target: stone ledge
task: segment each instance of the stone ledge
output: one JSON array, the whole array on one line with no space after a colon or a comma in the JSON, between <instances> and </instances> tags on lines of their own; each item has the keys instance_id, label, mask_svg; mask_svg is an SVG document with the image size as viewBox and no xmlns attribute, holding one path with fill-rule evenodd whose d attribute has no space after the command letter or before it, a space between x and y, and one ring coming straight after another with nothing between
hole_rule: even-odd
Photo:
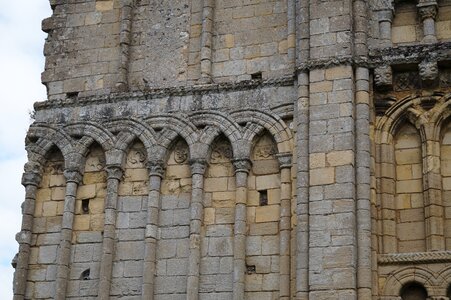
<instances>
[{"instance_id":1,"label":"stone ledge","mask_svg":"<svg viewBox=\"0 0 451 300\"><path fill-rule=\"evenodd\" d=\"M451 251L437 251L433 252L426 252L404 253L398 253L382 254L378 255L378 265L404 264L411 264L430 263L434 263L451 262Z\"/></svg>"},{"instance_id":2,"label":"stone ledge","mask_svg":"<svg viewBox=\"0 0 451 300\"><path fill-rule=\"evenodd\" d=\"M409 45L390 47L375 49L371 49L369 52L369 58L371 66L401 64L414 63L418 63L425 59L429 59L433 58L438 61L451 59L451 42L440 42L442 43Z\"/></svg>"},{"instance_id":3,"label":"stone ledge","mask_svg":"<svg viewBox=\"0 0 451 300\"><path fill-rule=\"evenodd\" d=\"M174 96L181 96L194 95L232 91L236 91L252 89L260 87L283 86L293 86L295 83L295 76L283 76L285 77L274 78L263 80L247 80L243 81L222 83L204 84L189 86L180 86L164 88L151 88L141 91L118 93L112 93L108 95L99 95L83 97L70 97L39 102L34 103L34 109L37 111L52 108L78 106L82 106L92 104L97 104L114 103L133 100L146 100Z\"/></svg>"}]
</instances>

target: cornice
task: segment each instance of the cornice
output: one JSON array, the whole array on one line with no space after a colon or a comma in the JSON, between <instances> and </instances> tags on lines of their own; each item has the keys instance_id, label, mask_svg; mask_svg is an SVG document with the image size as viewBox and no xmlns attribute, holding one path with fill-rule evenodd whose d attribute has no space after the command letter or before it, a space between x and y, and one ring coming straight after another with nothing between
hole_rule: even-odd
<instances>
[{"instance_id":1,"label":"cornice","mask_svg":"<svg viewBox=\"0 0 451 300\"><path fill-rule=\"evenodd\" d=\"M126 101L141 101L160 98L194 95L238 91L277 86L293 86L295 82L294 76L290 75L282 77L263 80L249 80L233 82L194 85L190 86L178 86L162 88L151 88L146 90L140 91L117 93L113 93L106 95L93 96L70 98L54 99L35 103L33 108L37 111L48 109L65 107L84 106L92 104L99 104L116 103Z\"/></svg>"}]
</instances>

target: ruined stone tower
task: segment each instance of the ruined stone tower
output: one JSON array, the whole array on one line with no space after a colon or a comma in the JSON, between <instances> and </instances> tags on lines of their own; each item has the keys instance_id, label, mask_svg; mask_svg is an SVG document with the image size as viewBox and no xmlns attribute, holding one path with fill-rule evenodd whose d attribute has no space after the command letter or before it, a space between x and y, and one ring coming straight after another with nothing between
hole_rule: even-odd
<instances>
[{"instance_id":1,"label":"ruined stone tower","mask_svg":"<svg viewBox=\"0 0 451 300\"><path fill-rule=\"evenodd\" d=\"M451 289L451 0L332 0L50 0L54 15L42 22L42 29L49 34L44 49L46 63L42 78L48 92L48 101L35 103L35 120L25 137L28 157L22 182L26 190L21 231L16 235L20 250L15 261L14 299L97 299L214 300L218 299L379 300L410 299L450 300Z\"/></svg>"}]
</instances>

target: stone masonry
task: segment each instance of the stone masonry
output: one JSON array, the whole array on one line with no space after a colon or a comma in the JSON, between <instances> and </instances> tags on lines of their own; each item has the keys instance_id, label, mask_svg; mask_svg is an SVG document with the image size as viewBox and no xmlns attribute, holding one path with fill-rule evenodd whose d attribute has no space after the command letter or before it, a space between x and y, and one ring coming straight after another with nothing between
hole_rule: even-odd
<instances>
[{"instance_id":1,"label":"stone masonry","mask_svg":"<svg viewBox=\"0 0 451 300\"><path fill-rule=\"evenodd\" d=\"M34 120L25 139L28 157L22 182L26 190L22 227L16 238L20 248L15 259L14 300L38 299L271 300L277 299L318 300L451 300L451 0L169 0L49 0L54 14L42 22L42 29L48 34L43 51L47 59L41 81L47 88L48 100L35 103Z\"/></svg>"}]
</instances>

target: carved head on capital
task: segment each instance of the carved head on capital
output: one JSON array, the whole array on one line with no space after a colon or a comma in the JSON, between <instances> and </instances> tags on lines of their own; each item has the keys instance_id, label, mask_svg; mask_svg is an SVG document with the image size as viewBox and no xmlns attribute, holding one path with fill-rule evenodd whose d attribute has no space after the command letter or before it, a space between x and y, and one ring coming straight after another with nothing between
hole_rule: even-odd
<instances>
[{"instance_id":1,"label":"carved head on capital","mask_svg":"<svg viewBox=\"0 0 451 300\"><path fill-rule=\"evenodd\" d=\"M387 65L383 66L381 66L375 69L374 72L374 79L376 87L381 88L387 88L392 86L393 79L393 75L391 66Z\"/></svg>"},{"instance_id":2,"label":"carved head on capital","mask_svg":"<svg viewBox=\"0 0 451 300\"><path fill-rule=\"evenodd\" d=\"M422 80L422 81L429 82L436 80L438 77L438 65L436 61L424 61L419 64L419 73Z\"/></svg>"}]
</instances>

